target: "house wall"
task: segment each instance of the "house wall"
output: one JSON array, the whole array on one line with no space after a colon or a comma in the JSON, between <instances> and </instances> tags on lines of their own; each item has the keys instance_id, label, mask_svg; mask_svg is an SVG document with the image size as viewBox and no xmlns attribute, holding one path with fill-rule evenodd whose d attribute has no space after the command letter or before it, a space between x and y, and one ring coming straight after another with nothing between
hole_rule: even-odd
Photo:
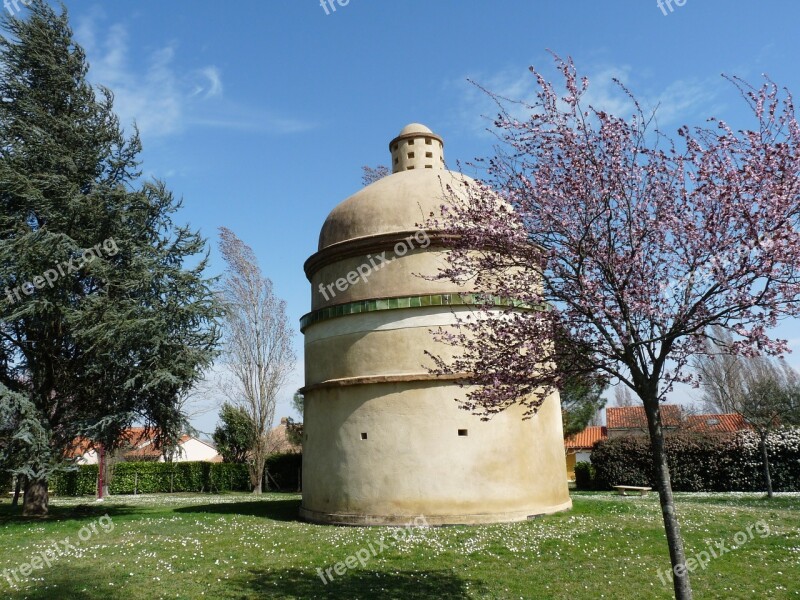
<instances>
[{"instance_id":1,"label":"house wall","mask_svg":"<svg viewBox=\"0 0 800 600\"><path fill-rule=\"evenodd\" d=\"M616 429L608 429L607 432L608 438L614 438L627 436L634 435L648 435L648 431L644 429L630 428L622 428Z\"/></svg>"},{"instance_id":2,"label":"house wall","mask_svg":"<svg viewBox=\"0 0 800 600\"><path fill-rule=\"evenodd\" d=\"M196 439L192 438L180 444L181 451L179 456L175 457L175 462L208 461L217 456L217 451L208 445ZM163 463L163 456L159 461Z\"/></svg>"},{"instance_id":3,"label":"house wall","mask_svg":"<svg viewBox=\"0 0 800 600\"><path fill-rule=\"evenodd\" d=\"M568 451L566 458L566 463L567 479L571 481L575 479L575 474L576 456L574 452Z\"/></svg>"},{"instance_id":4,"label":"house wall","mask_svg":"<svg viewBox=\"0 0 800 600\"><path fill-rule=\"evenodd\" d=\"M98 456L96 450L90 450L77 459L77 464L84 465L91 465L98 464Z\"/></svg>"},{"instance_id":5,"label":"house wall","mask_svg":"<svg viewBox=\"0 0 800 600\"><path fill-rule=\"evenodd\" d=\"M570 449L566 451L566 468L568 480L573 481L575 478L575 466L577 462L591 462L591 450L578 450Z\"/></svg>"}]
</instances>

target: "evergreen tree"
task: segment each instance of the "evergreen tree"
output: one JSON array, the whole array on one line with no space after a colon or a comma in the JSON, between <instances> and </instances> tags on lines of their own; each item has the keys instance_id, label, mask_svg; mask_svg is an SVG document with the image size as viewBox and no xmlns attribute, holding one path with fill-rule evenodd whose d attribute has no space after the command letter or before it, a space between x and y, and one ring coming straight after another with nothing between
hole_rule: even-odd
<instances>
[{"instance_id":1,"label":"evergreen tree","mask_svg":"<svg viewBox=\"0 0 800 600\"><path fill-rule=\"evenodd\" d=\"M562 408L563 428L565 438L584 430L601 409L605 406L606 402L602 395L605 389L605 383L596 377L589 377L574 376L567 379L560 392L560 396Z\"/></svg>"},{"instance_id":2,"label":"evergreen tree","mask_svg":"<svg viewBox=\"0 0 800 600\"><path fill-rule=\"evenodd\" d=\"M207 258L206 242L198 233L172 222L181 205L160 181L141 183L137 157L142 147L137 132L126 138L114 113L112 92L102 87L97 93L86 80L88 65L83 51L74 41L65 11L58 15L42 0L33 0L27 19L7 15L0 38L0 331L0 420L39 419L24 442L49 448L49 461L22 460L27 478L24 513L41 515L47 512L47 478L65 465L65 452L74 438L83 434L113 450L123 429L136 422L155 429L157 443L174 441L184 423L177 398L193 384L212 359L218 336L216 321L218 311L209 280L204 277Z\"/></svg>"},{"instance_id":3,"label":"evergreen tree","mask_svg":"<svg viewBox=\"0 0 800 600\"><path fill-rule=\"evenodd\" d=\"M255 428L246 410L225 402L220 411L221 424L217 426L212 436L219 453L223 458L224 462L235 463L246 463L249 451L255 443Z\"/></svg>"},{"instance_id":4,"label":"evergreen tree","mask_svg":"<svg viewBox=\"0 0 800 600\"><path fill-rule=\"evenodd\" d=\"M602 395L608 386L608 379L593 367L594 356L591 348L575 339L565 328L557 328L553 339L559 351L556 363L562 375L559 380L559 389L562 412L563 434L565 438L584 430L600 410L605 406L606 402Z\"/></svg>"}]
</instances>

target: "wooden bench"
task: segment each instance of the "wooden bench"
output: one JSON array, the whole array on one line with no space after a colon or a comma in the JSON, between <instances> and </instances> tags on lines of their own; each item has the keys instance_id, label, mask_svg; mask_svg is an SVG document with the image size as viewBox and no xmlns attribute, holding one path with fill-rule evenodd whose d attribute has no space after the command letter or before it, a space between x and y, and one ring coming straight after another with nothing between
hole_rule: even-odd
<instances>
[{"instance_id":1,"label":"wooden bench","mask_svg":"<svg viewBox=\"0 0 800 600\"><path fill-rule=\"evenodd\" d=\"M644 496L653 489L650 487L632 486L618 485L615 486L611 486L615 489L618 490L620 495L625 496L629 495L625 491L634 491L639 492L639 496Z\"/></svg>"}]
</instances>

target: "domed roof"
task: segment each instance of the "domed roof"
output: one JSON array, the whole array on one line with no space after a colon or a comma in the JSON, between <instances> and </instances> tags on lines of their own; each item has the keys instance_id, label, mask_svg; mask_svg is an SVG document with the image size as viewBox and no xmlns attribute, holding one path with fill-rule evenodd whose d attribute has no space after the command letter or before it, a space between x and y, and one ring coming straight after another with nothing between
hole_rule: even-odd
<instances>
[{"instance_id":1,"label":"domed roof","mask_svg":"<svg viewBox=\"0 0 800 600\"><path fill-rule=\"evenodd\" d=\"M364 188L334 208L326 220L320 233L319 250L344 241L384 234L417 230L432 214L439 217L441 205L446 201L449 185L455 192L474 180L462 174L442 169L421 169L398 172L385 177Z\"/></svg>"},{"instance_id":2,"label":"domed roof","mask_svg":"<svg viewBox=\"0 0 800 600\"><path fill-rule=\"evenodd\" d=\"M418 123L413 123L404 127L401 131L398 137L403 136L410 134L431 134L434 132L426 126Z\"/></svg>"}]
</instances>

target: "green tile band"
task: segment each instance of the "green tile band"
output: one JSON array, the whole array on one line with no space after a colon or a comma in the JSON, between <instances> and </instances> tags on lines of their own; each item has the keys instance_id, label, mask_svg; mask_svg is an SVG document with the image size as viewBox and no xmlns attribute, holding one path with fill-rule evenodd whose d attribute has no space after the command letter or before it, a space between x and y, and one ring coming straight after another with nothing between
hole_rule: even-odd
<instances>
[{"instance_id":1,"label":"green tile band","mask_svg":"<svg viewBox=\"0 0 800 600\"><path fill-rule=\"evenodd\" d=\"M500 307L513 307L521 309L531 309L532 307L522 302L496 296L483 296L476 294L437 294L421 296L408 296L358 301L324 308L304 315L300 320L301 333L310 325L338 317L355 314L379 311L434 306L482 305L489 304Z\"/></svg>"}]
</instances>

